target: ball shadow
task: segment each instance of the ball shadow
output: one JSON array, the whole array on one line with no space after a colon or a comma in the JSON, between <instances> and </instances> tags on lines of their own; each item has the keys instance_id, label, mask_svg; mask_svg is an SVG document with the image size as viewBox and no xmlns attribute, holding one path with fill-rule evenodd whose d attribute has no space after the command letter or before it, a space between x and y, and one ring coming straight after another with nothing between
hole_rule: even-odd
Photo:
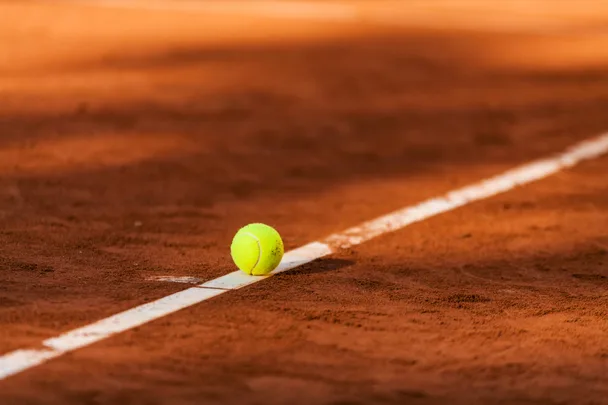
<instances>
[{"instance_id":1,"label":"ball shadow","mask_svg":"<svg viewBox=\"0 0 608 405\"><path fill-rule=\"evenodd\" d=\"M300 266L292 270L286 271L277 275L281 277L289 277L328 272L343 269L356 263L351 260L332 258L321 258Z\"/></svg>"}]
</instances>

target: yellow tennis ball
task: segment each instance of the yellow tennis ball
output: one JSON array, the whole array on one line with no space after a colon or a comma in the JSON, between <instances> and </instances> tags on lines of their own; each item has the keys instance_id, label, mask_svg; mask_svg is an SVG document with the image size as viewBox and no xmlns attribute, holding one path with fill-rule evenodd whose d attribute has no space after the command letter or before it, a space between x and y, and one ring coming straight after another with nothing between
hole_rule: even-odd
<instances>
[{"instance_id":1,"label":"yellow tennis ball","mask_svg":"<svg viewBox=\"0 0 608 405\"><path fill-rule=\"evenodd\" d=\"M231 246L231 255L236 266L244 272L250 275L264 275L269 273L275 269L279 264L284 254L284 246L281 238L278 232L273 228L267 225L259 223L254 223L241 228L234 237Z\"/></svg>"}]
</instances>

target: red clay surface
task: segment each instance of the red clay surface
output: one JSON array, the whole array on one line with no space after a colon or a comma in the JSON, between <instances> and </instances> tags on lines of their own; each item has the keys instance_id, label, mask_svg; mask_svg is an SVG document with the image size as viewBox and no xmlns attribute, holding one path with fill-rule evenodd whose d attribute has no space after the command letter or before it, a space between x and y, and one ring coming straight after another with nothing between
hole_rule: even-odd
<instances>
[{"instance_id":1,"label":"red clay surface","mask_svg":"<svg viewBox=\"0 0 608 405\"><path fill-rule=\"evenodd\" d=\"M555 33L451 28L438 18L427 28L215 15L5 2L0 4L0 190L0 353L39 345L42 340L182 289L183 285L148 282L145 278L158 275L195 276L208 280L233 270L228 248L233 233L243 224L260 220L279 228L289 249L564 148L608 129L608 55L604 34L578 30ZM526 404L605 403L608 393L608 180L608 158L601 158L526 187L437 217L239 291L227 294L60 358L0 382L0 404L14 404ZM532 22L561 22L554 15Z\"/></svg>"}]
</instances>

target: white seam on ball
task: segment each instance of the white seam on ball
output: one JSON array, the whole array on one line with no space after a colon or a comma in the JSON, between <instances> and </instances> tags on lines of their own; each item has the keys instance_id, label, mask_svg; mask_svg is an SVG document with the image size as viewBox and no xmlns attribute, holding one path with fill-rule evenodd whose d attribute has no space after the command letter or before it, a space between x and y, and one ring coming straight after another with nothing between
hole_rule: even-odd
<instances>
[{"instance_id":1,"label":"white seam on ball","mask_svg":"<svg viewBox=\"0 0 608 405\"><path fill-rule=\"evenodd\" d=\"M252 233L244 231L243 233L253 238L256 242L258 246L258 257L255 264L254 265L249 272L250 275L253 275L253 270L256 268L260 261L262 256L262 251L261 244L259 238L257 238L257 236Z\"/></svg>"}]
</instances>

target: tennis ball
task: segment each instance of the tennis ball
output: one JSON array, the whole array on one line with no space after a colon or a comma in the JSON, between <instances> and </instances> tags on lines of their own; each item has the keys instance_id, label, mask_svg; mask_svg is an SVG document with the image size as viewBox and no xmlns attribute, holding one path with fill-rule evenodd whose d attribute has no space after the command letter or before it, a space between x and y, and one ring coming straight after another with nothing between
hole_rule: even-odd
<instances>
[{"instance_id":1,"label":"tennis ball","mask_svg":"<svg viewBox=\"0 0 608 405\"><path fill-rule=\"evenodd\" d=\"M264 275L269 273L275 269L279 264L284 254L284 248L282 240L278 232L273 228L267 225L259 223L254 223L241 228L234 237L231 246L231 255L236 266L244 272L250 275Z\"/></svg>"}]
</instances>

